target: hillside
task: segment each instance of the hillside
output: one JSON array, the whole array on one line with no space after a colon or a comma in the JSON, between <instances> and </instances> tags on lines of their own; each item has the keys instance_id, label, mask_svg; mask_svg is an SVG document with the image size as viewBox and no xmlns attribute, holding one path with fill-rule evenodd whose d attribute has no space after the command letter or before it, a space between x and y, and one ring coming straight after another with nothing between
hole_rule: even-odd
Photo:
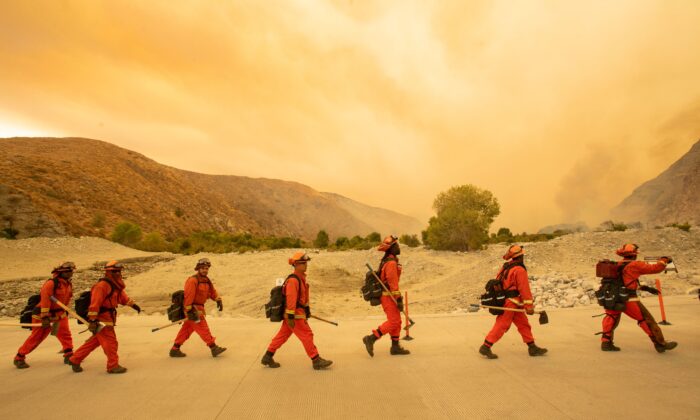
<instances>
[{"instance_id":1,"label":"hillside","mask_svg":"<svg viewBox=\"0 0 700 420\"><path fill-rule=\"evenodd\" d=\"M628 222L642 222L654 225L664 225L670 223L684 223L688 222L694 225L700 224L700 201L697 195L700 190L700 141L697 141L687 153L657 177L646 182L637 188L610 212L613 219Z\"/></svg>"},{"instance_id":2,"label":"hillside","mask_svg":"<svg viewBox=\"0 0 700 420\"><path fill-rule=\"evenodd\" d=\"M271 179L199 174L162 165L140 154L101 141L79 138L11 138L0 140L0 228L13 228L19 231L18 237L73 235L105 236L120 221L127 220L137 223L146 231L158 231L170 237L206 230L262 235L291 236L312 239L320 229L326 229L331 237L369 234L372 230L384 233L418 233L421 225L417 220L391 211L367 206L343 197L335 199L299 183ZM362 212L347 210L362 207Z\"/></svg>"}]
</instances>

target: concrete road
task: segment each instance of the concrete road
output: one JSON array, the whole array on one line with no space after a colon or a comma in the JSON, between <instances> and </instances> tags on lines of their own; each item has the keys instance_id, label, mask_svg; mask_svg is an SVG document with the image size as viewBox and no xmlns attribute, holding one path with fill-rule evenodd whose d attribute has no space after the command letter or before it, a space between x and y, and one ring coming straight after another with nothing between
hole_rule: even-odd
<instances>
[{"instance_id":1,"label":"concrete road","mask_svg":"<svg viewBox=\"0 0 700 420\"><path fill-rule=\"evenodd\" d=\"M455 316L411 316L418 322L412 332L416 340L401 343L413 352L408 356L390 356L387 337L376 343L374 359L368 356L360 339L382 320L378 318L341 319L338 327L311 320L321 355L336 362L329 371L313 371L299 341L293 336L274 358L283 365L278 369L265 368L258 362L279 326L265 320L209 318L218 343L229 350L215 360L196 335L182 347L189 357L171 360L167 352L177 331L176 327L151 334L150 328L164 323L161 317L122 316L118 329L121 363L130 370L126 375L108 375L105 371L105 357L99 348L83 364L85 371L77 375L61 362L58 342L51 336L27 360L31 368L19 371L11 364L15 351L26 337L26 329L0 328L0 378L0 419L66 418L117 419L262 419L417 418L443 419L466 418L565 419L616 418L653 419L696 419L700 417L700 302L688 296L675 296L666 299L667 315L673 325L663 328L668 339L680 342L678 349L659 355L635 322L625 317L617 331L616 342L623 350L618 353L603 353L599 349L600 318L590 318L599 311L599 306L549 311L550 324L541 326L532 318L537 343L550 349L546 357L530 358L514 327L493 349L501 358L487 361L476 352L495 318L484 312ZM86 338L72 323L76 346ZM657 315L655 300L647 299L645 303Z\"/></svg>"}]
</instances>

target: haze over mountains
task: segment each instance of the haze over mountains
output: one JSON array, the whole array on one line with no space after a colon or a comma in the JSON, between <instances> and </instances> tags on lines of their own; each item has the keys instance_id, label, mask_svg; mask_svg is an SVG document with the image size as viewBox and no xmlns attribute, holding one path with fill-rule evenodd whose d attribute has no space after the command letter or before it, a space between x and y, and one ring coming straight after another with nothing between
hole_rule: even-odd
<instances>
[{"instance_id":1,"label":"haze over mountains","mask_svg":"<svg viewBox=\"0 0 700 420\"><path fill-rule=\"evenodd\" d=\"M657 177L646 182L637 188L610 212L613 219L628 222L640 222L658 225L663 225L671 223L689 223L694 226L700 224L700 199L698 195L700 191L700 141L697 141L688 152Z\"/></svg>"},{"instance_id":2,"label":"haze over mountains","mask_svg":"<svg viewBox=\"0 0 700 420\"><path fill-rule=\"evenodd\" d=\"M69 235L106 235L121 221L127 220L139 224L146 232L159 231L164 235L173 237L197 231L214 230L235 233L248 232L257 235L291 236L312 240L320 229L325 229L331 237L361 235L375 231L385 234L415 234L426 227L418 220L389 210L368 206L337 194L319 192L305 185L288 181L227 175L208 175L177 169L160 164L140 154L101 141L81 138L0 138L0 220L3 229L10 226L19 231L18 237Z\"/></svg>"}]
</instances>

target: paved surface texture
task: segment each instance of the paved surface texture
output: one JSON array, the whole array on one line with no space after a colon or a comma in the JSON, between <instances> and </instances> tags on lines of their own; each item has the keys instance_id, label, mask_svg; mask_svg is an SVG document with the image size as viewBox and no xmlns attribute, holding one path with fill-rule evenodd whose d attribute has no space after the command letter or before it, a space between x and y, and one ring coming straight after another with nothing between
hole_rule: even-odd
<instances>
[{"instance_id":1,"label":"paved surface texture","mask_svg":"<svg viewBox=\"0 0 700 420\"><path fill-rule=\"evenodd\" d=\"M380 318L341 319L338 327L311 320L321 355L336 362L329 371L313 371L299 341L292 336L274 358L283 365L278 369L265 368L258 362L279 325L262 320L211 318L210 323L218 343L229 350L216 359L195 334L182 348L189 356L180 360L167 357L176 327L151 334L150 328L164 323L161 317L127 316L120 318L119 331L121 364L130 369L126 375L108 375L105 371L105 357L99 348L83 362L84 372L77 374L61 363L57 339L50 337L27 359L32 368L20 371L11 364L13 355L28 333L24 329L0 328L0 379L0 419L46 418L137 419L155 418L212 419L258 419L419 418L443 419L466 418L570 419L609 418L657 419L662 418L688 419L700 417L700 302L688 296L675 296L666 299L667 316L674 325L663 328L668 339L680 342L678 349L659 355L634 321L624 317L617 331L616 342L623 350L618 353L603 353L599 349L600 318L590 318L600 310L596 307L549 311L550 325L533 325L538 344L550 349L546 357L530 358L514 327L493 349L501 357L495 361L481 358L476 351L495 319L484 312L458 316L411 316L418 322L413 331L416 340L401 343L413 352L408 356L389 356L389 340L384 338L375 344L375 358L369 358L360 339L380 322ZM76 346L86 338L72 323ZM658 314L658 306L650 298L645 302L654 314Z\"/></svg>"}]
</instances>

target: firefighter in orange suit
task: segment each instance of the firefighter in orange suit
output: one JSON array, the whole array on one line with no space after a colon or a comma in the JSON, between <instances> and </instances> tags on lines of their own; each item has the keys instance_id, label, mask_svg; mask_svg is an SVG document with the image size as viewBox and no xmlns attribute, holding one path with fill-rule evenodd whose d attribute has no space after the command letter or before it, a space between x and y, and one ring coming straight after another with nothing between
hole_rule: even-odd
<instances>
[{"instance_id":1,"label":"firefighter in orange suit","mask_svg":"<svg viewBox=\"0 0 700 420\"><path fill-rule=\"evenodd\" d=\"M385 252L381 262L379 271L380 275L380 279L386 286L389 292L385 290L382 294L381 299L381 305L388 319L370 334L363 337L363 342L370 356L374 357L374 343L384 335L389 334L391 338L391 342L390 355L409 355L410 351L401 347L399 343L402 322L401 319L401 312L403 312L403 305L402 294L399 288L399 282L402 270L398 257L400 253L400 248L397 237L393 236L387 236L377 249ZM391 296L397 301L395 303Z\"/></svg>"},{"instance_id":2,"label":"firefighter in orange suit","mask_svg":"<svg viewBox=\"0 0 700 420\"><path fill-rule=\"evenodd\" d=\"M88 312L89 331L93 334L82 346L78 348L69 360L73 371L77 373L83 371L81 363L92 351L101 346L107 358L107 372L111 374L118 374L125 373L127 369L119 365L118 348L118 343L115 330L117 315L116 308L120 305L130 306L140 314L141 308L131 300L125 291L125 284L122 277L123 265L117 261L112 260L105 265L105 275L91 288L91 297Z\"/></svg>"},{"instance_id":3,"label":"firefighter in orange suit","mask_svg":"<svg viewBox=\"0 0 700 420\"><path fill-rule=\"evenodd\" d=\"M53 323L53 331L61 344L64 359L64 363L68 364L68 358L72 356L73 350L72 338L67 315L61 307L51 301L49 297L53 296L67 307L73 295L72 278L75 268L75 264L71 262L65 262L52 270L52 278L44 283L40 291L40 301L34 309L32 316L32 323L41 323L41 327L32 328L30 335L25 342L19 349L14 359L14 364L19 370L30 367L25 360L26 355L35 349L52 331L51 323Z\"/></svg>"},{"instance_id":4,"label":"firefighter in orange suit","mask_svg":"<svg viewBox=\"0 0 700 420\"><path fill-rule=\"evenodd\" d=\"M653 287L645 286L640 286L639 277L645 274L654 274L663 271L672 260L670 257L661 257L656 264L648 264L642 261L636 261L639 247L635 244L625 244L615 252L624 259L618 262L618 266L622 266L622 276L624 287L628 289L630 297L624 311L605 310L606 314L602 322L603 332L602 330L601 351L617 351L621 349L613 344L614 329L618 326L622 312L636 321L641 328L650 338L657 352L662 353L667 350L671 350L677 346L677 342L667 342L664 338L660 328L646 308L642 305L637 296L637 290L645 291L658 295L659 291Z\"/></svg>"},{"instance_id":5,"label":"firefighter in orange suit","mask_svg":"<svg viewBox=\"0 0 700 420\"><path fill-rule=\"evenodd\" d=\"M547 348L541 348L536 345L529 322L526 315L534 314L533 298L530 289L527 272L524 263L524 257L525 253L523 247L518 245L511 245L503 258L507 261L499 271L496 278L501 280L503 288L506 292L506 299L504 307L508 308L525 309L525 312L504 311L497 317L494 325L479 349L479 353L492 360L499 357L491 351L492 346L501 338L514 322L523 340L528 346L528 352L530 356L542 356L547 352Z\"/></svg>"},{"instance_id":6,"label":"firefighter in orange suit","mask_svg":"<svg viewBox=\"0 0 700 420\"><path fill-rule=\"evenodd\" d=\"M293 273L286 279L283 289L286 304L285 309L285 319L278 332L269 345L261 363L272 368L277 368L281 365L273 359L275 353L293 333L299 338L307 354L311 358L313 370L327 369L334 362L321 358L313 340L313 332L310 327L307 320L311 315L309 303L310 303L309 286L306 281L306 274L309 257L303 252L296 252L288 261L294 268Z\"/></svg>"},{"instance_id":7,"label":"firefighter in orange suit","mask_svg":"<svg viewBox=\"0 0 700 420\"><path fill-rule=\"evenodd\" d=\"M219 311L223 311L223 304L221 299L208 276L208 272L212 262L207 258L203 258L197 261L195 268L196 274L188 278L185 283L184 290L184 311L187 317L182 326L169 353L170 357L184 357L187 355L181 351L180 348L193 332L196 332L210 349L213 357L216 357L227 349L216 345L215 340L211 333L205 317L204 303L209 299L215 300Z\"/></svg>"}]
</instances>

